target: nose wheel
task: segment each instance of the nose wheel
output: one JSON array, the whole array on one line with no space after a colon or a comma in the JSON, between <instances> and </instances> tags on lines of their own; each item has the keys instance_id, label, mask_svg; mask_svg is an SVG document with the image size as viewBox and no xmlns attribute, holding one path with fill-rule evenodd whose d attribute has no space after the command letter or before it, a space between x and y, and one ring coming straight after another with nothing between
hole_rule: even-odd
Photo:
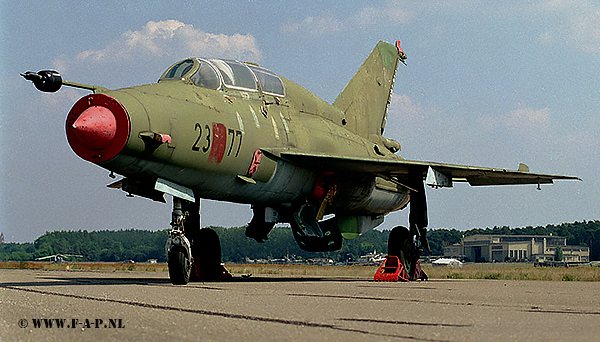
<instances>
[{"instance_id":1,"label":"nose wheel","mask_svg":"<svg viewBox=\"0 0 600 342\"><path fill-rule=\"evenodd\" d=\"M168 267L170 280L172 284L177 285L184 285L188 283L190 279L191 269L191 261L188 256L186 252L180 248L175 248L169 253L168 258Z\"/></svg>"}]
</instances>

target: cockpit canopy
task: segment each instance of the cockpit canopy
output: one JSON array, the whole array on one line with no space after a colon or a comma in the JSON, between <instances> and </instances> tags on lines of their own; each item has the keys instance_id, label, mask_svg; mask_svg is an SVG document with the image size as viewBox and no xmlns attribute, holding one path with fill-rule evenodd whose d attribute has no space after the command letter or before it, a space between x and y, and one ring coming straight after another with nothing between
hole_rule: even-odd
<instances>
[{"instance_id":1,"label":"cockpit canopy","mask_svg":"<svg viewBox=\"0 0 600 342\"><path fill-rule=\"evenodd\" d=\"M217 90L226 88L254 92L262 91L263 93L276 96L285 96L285 89L283 83L279 77L271 71L249 63L245 63L233 60L214 59L194 58L181 61L170 67L161 77L158 81L176 79L180 80L184 79L188 79L197 86L205 88Z\"/></svg>"}]
</instances>

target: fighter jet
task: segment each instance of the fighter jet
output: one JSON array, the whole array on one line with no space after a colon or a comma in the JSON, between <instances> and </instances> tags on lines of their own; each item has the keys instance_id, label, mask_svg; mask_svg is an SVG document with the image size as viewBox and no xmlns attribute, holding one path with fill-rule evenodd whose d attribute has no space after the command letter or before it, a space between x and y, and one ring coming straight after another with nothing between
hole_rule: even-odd
<instances>
[{"instance_id":1,"label":"fighter jet","mask_svg":"<svg viewBox=\"0 0 600 342\"><path fill-rule=\"evenodd\" d=\"M454 182L467 182L472 186L522 184L546 185L557 179L579 179L575 177L530 172L522 163L516 171L402 159L399 143L383 136L388 108L399 63L405 64L407 56L398 43L379 42L335 101L330 105L302 87L256 64L229 59L189 58L175 63L164 72L157 83L113 90L98 86L65 81L57 71L27 72L21 75L43 92L57 92L63 85L89 90L93 93L78 99L66 117L66 135L72 150L83 159L123 177L108 187L121 189L127 193L163 202L165 193L173 197L171 228L165 248L168 260L170 280L175 284L185 284L192 279L221 279L229 276L220 263L220 240L213 230L200 228L199 209L201 199L211 199L252 205L253 216L246 229L246 236L262 242L276 223L288 223L299 246L308 251L330 251L340 249L343 239L352 239L382 223L386 214L410 206L408 228L398 225L390 234L388 253L399 257L412 279L419 278L418 259L422 251L429 249L426 235L428 222L424 184L434 187L451 187Z\"/></svg>"},{"instance_id":2,"label":"fighter jet","mask_svg":"<svg viewBox=\"0 0 600 342\"><path fill-rule=\"evenodd\" d=\"M71 260L75 258L84 258L82 257L84 256L80 255L62 254L58 253L60 254L56 254L43 257L36 258L35 260L50 260L55 263L62 263L66 261L69 259Z\"/></svg>"}]
</instances>

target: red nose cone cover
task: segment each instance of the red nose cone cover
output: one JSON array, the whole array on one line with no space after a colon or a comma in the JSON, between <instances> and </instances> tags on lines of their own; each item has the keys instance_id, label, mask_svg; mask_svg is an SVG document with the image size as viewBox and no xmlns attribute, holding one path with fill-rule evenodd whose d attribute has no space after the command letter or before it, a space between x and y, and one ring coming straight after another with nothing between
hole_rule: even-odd
<instances>
[{"instance_id":1,"label":"red nose cone cover","mask_svg":"<svg viewBox=\"0 0 600 342\"><path fill-rule=\"evenodd\" d=\"M81 143L86 144L88 148L95 150L101 150L109 145L112 141L116 134L116 121L115 117L111 111L105 107L99 106L93 106L86 109L75 121L72 126Z\"/></svg>"},{"instance_id":2,"label":"red nose cone cover","mask_svg":"<svg viewBox=\"0 0 600 342\"><path fill-rule=\"evenodd\" d=\"M109 160L119 154L126 144L129 136L130 126L130 121L125 109L116 99L104 94L91 94L80 99L73 107L67 116L66 125L66 130L67 138L72 149L77 155L86 160L97 163Z\"/></svg>"}]
</instances>

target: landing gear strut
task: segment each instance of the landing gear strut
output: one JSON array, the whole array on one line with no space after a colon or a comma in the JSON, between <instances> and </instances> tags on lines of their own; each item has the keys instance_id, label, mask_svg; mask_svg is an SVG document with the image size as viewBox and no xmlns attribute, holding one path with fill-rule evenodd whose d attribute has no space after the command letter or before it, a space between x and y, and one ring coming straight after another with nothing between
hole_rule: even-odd
<instances>
[{"instance_id":1,"label":"landing gear strut","mask_svg":"<svg viewBox=\"0 0 600 342\"><path fill-rule=\"evenodd\" d=\"M183 211L182 203L184 201L174 197L173 200L173 206L171 228L165 247L167 258L170 279L173 284L178 285L183 285L188 283L190 277L192 260L191 249L191 245L185 234L185 230L186 212Z\"/></svg>"},{"instance_id":2,"label":"landing gear strut","mask_svg":"<svg viewBox=\"0 0 600 342\"><path fill-rule=\"evenodd\" d=\"M296 213L293 214L293 218L290 223L295 239L300 247L304 250L313 252L332 251L340 249L342 245L342 238L336 216L320 222L317 221L317 208L309 204L303 204Z\"/></svg>"},{"instance_id":3,"label":"landing gear strut","mask_svg":"<svg viewBox=\"0 0 600 342\"><path fill-rule=\"evenodd\" d=\"M174 285L184 285L191 281L219 280L232 277L221 264L221 251L219 238L215 231L208 228L200 229L199 203L195 203L179 199L174 197L171 227L165 248L167 256L170 280Z\"/></svg>"}]
</instances>

